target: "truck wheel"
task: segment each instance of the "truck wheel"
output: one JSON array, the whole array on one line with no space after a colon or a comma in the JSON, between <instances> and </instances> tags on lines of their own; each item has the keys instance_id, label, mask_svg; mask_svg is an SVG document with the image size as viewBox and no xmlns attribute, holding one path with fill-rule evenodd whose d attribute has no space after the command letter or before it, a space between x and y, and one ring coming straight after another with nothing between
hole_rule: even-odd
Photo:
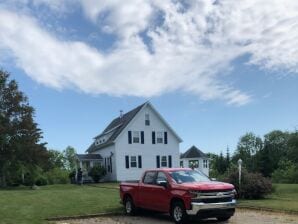
<instances>
[{"instance_id":1,"label":"truck wheel","mask_svg":"<svg viewBox=\"0 0 298 224\"><path fill-rule=\"evenodd\" d=\"M171 215L173 219L176 224L182 224L186 223L187 219L187 216L184 204L183 203L178 201L179 202L174 202L171 208Z\"/></svg>"},{"instance_id":2,"label":"truck wheel","mask_svg":"<svg viewBox=\"0 0 298 224\"><path fill-rule=\"evenodd\" d=\"M230 216L226 216L224 217L217 217L217 220L220 221L226 221L232 217Z\"/></svg>"},{"instance_id":3,"label":"truck wheel","mask_svg":"<svg viewBox=\"0 0 298 224\"><path fill-rule=\"evenodd\" d=\"M131 197L129 196L127 196L124 201L124 204L125 212L127 215L131 215L132 216L136 214L136 208Z\"/></svg>"}]
</instances>

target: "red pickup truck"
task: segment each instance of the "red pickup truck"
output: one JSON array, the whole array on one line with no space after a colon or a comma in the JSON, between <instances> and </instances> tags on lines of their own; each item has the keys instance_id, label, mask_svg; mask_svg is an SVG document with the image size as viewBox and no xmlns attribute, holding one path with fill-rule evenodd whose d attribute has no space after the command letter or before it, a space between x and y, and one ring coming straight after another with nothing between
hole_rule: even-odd
<instances>
[{"instance_id":1,"label":"red pickup truck","mask_svg":"<svg viewBox=\"0 0 298 224\"><path fill-rule=\"evenodd\" d=\"M125 212L129 215L132 215L136 213L138 208L142 208L162 212L169 213L177 224L185 223L189 215L193 215L202 219L214 217L221 221L227 220L234 214L235 210L236 202L235 198L236 192L233 185L227 183L212 181L201 172L185 168L168 168L164 169L155 169L145 171L140 181L136 182L122 182L120 185L120 194L121 200L125 208Z\"/></svg>"}]
</instances>

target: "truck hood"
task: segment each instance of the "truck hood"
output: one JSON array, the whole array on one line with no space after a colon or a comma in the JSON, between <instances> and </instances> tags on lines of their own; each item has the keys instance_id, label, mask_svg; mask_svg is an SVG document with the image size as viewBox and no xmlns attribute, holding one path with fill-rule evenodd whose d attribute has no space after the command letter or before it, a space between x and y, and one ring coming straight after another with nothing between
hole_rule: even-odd
<instances>
[{"instance_id":1,"label":"truck hood","mask_svg":"<svg viewBox=\"0 0 298 224\"><path fill-rule=\"evenodd\" d=\"M212 190L230 190L234 189L234 186L231 184L226 183L222 182L214 181L209 181L207 182L197 182L187 183L179 184L179 186L182 186L188 189L189 190L207 191Z\"/></svg>"}]
</instances>

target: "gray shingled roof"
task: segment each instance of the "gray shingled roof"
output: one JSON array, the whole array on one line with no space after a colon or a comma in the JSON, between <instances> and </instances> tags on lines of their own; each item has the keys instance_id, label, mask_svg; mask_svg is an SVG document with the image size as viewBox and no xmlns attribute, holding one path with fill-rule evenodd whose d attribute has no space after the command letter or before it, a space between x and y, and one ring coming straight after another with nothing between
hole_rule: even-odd
<instances>
[{"instance_id":1,"label":"gray shingled roof","mask_svg":"<svg viewBox=\"0 0 298 224\"><path fill-rule=\"evenodd\" d=\"M122 131L135 116L141 109L146 103L143 104L126 113L121 117L123 118L118 117L113 120L104 130L102 133L97 136L98 137L108 132L113 129L114 129L113 133L110 138L105 141L105 143L99 145L95 145L95 143L93 142L86 151L86 152L90 153L98 150L108 146L114 144L114 141Z\"/></svg>"},{"instance_id":2,"label":"gray shingled roof","mask_svg":"<svg viewBox=\"0 0 298 224\"><path fill-rule=\"evenodd\" d=\"M77 158L80 160L100 160L102 159L101 155L97 154L76 154Z\"/></svg>"},{"instance_id":3,"label":"gray shingled roof","mask_svg":"<svg viewBox=\"0 0 298 224\"><path fill-rule=\"evenodd\" d=\"M181 158L207 158L209 157L195 146L193 146L184 153L179 157Z\"/></svg>"}]
</instances>

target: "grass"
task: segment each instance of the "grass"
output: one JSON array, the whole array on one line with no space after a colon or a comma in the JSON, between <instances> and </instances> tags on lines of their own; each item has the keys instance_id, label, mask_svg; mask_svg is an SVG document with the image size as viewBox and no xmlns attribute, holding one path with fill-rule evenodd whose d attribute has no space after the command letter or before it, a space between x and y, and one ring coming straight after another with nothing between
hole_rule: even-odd
<instances>
[{"instance_id":1,"label":"grass","mask_svg":"<svg viewBox=\"0 0 298 224\"><path fill-rule=\"evenodd\" d=\"M31 190L26 187L15 188L7 190L0 190L0 224L41 224L48 223L44 220L51 217L85 215L98 213L111 212L116 212L121 211L122 207L119 203L119 196L118 183L102 183L98 184L80 186L74 185L51 185L42 187L38 190ZM275 192L265 199L259 200L241 200L239 205L257 208L265 208L279 211L294 212L298 214L298 184L274 184Z\"/></svg>"},{"instance_id":2,"label":"grass","mask_svg":"<svg viewBox=\"0 0 298 224\"><path fill-rule=\"evenodd\" d=\"M51 185L42 187L38 190L31 190L27 188L19 188L7 190L0 190L0 224L34 224L47 223L44 219L51 217L66 216L83 215L107 212L115 212L121 210L121 206L119 203L119 192L116 188L101 188L92 186L62 185ZM108 186L117 187L116 182L111 184L104 184L105 187L110 187Z\"/></svg>"},{"instance_id":3,"label":"grass","mask_svg":"<svg viewBox=\"0 0 298 224\"><path fill-rule=\"evenodd\" d=\"M264 199L258 200L240 200L239 202L239 206L250 207L280 211L289 212L298 214L298 184L274 184L275 191Z\"/></svg>"}]
</instances>

